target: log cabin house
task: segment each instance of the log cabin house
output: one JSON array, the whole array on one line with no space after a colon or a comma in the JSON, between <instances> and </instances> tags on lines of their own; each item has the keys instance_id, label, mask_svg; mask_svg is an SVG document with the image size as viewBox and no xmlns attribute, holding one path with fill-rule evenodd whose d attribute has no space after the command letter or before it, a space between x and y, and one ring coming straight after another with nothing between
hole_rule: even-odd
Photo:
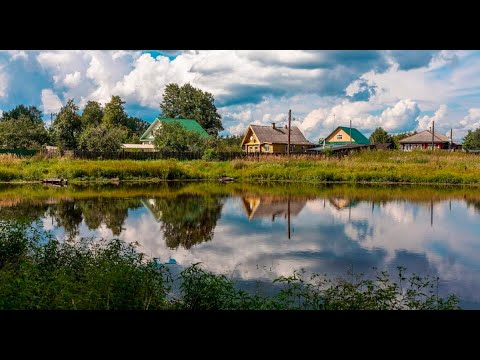
<instances>
[{"instance_id":1,"label":"log cabin house","mask_svg":"<svg viewBox=\"0 0 480 360\"><path fill-rule=\"evenodd\" d=\"M273 122L272 125L267 126L250 124L241 143L242 148L247 154L254 153L266 153L283 154L287 153L288 147L288 126L278 127ZM315 145L306 139L298 127L292 125L290 133L290 153L298 153L303 152L307 149L314 147Z\"/></svg>"}]
</instances>

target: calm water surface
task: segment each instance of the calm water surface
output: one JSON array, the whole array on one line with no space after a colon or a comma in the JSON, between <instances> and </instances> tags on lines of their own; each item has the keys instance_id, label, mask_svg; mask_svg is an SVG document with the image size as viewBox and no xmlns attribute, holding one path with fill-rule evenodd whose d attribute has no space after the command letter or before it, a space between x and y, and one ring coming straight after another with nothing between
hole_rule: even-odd
<instances>
[{"instance_id":1,"label":"calm water surface","mask_svg":"<svg viewBox=\"0 0 480 360\"><path fill-rule=\"evenodd\" d=\"M83 237L118 237L130 242L138 242L142 251L167 263L176 271L189 264L202 262L206 269L218 273L224 273L238 280L241 287L267 293L270 288L260 286L281 275L290 276L294 270L302 268L309 272L343 275L351 268L356 272L373 273L372 267L396 273L396 266L406 266L409 272L440 276L440 293L453 293L460 297L462 308L480 308L480 189L472 188L333 186L326 187L308 185L270 186L231 184L177 183L171 184L89 187L50 188L42 186L0 186L0 219L12 219L31 223L50 231L61 240Z\"/></svg>"}]
</instances>

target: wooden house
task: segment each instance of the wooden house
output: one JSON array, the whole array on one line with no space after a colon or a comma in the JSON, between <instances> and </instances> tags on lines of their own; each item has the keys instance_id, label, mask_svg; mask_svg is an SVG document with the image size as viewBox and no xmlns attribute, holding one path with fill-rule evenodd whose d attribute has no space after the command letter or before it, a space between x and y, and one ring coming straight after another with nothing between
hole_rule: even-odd
<instances>
[{"instance_id":1,"label":"wooden house","mask_svg":"<svg viewBox=\"0 0 480 360\"><path fill-rule=\"evenodd\" d=\"M209 135L197 121L193 119L188 119L166 118L156 118L140 138L140 142L143 144L153 144L153 139L154 141L156 131L160 128L162 123L172 123L176 122L183 126L186 130L198 132L202 137L207 138Z\"/></svg>"},{"instance_id":2,"label":"wooden house","mask_svg":"<svg viewBox=\"0 0 480 360\"><path fill-rule=\"evenodd\" d=\"M358 130L354 128L339 126L329 135L325 139L325 144L328 145L369 145L370 141Z\"/></svg>"},{"instance_id":3,"label":"wooden house","mask_svg":"<svg viewBox=\"0 0 480 360\"><path fill-rule=\"evenodd\" d=\"M403 139L399 141L402 151L423 150L432 149L432 141L435 149L449 149L449 145L451 149L455 149L459 146L454 143L450 144L451 140L450 138L444 135L435 132L432 140L432 130L426 130Z\"/></svg>"},{"instance_id":4,"label":"wooden house","mask_svg":"<svg viewBox=\"0 0 480 360\"><path fill-rule=\"evenodd\" d=\"M268 153L283 154L288 152L288 126L278 127L273 123L269 126L256 125L250 124L242 140L241 144L242 148L247 154L252 153ZM298 127L292 125L290 133L290 153L303 152L307 149L315 146L316 145L307 140Z\"/></svg>"}]
</instances>

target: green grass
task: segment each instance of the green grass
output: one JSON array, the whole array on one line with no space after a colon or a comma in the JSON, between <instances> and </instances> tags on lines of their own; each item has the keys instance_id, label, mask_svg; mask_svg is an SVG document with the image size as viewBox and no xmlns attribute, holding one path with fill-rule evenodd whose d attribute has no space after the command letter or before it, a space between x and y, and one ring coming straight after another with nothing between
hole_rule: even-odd
<instances>
[{"instance_id":1,"label":"green grass","mask_svg":"<svg viewBox=\"0 0 480 360\"><path fill-rule=\"evenodd\" d=\"M371 151L367 150L345 157L312 158L307 156L300 156L289 159L284 156L274 157L263 157L258 160L211 161L199 160L187 161L165 160L140 161L128 160L73 160L65 158L44 159L37 157L26 159L15 158L10 156L0 156L0 181L38 181L44 178L53 177L66 178L71 182L94 181L103 181L114 178L122 180L152 181L175 180L191 180L195 179L210 180L226 175L242 181L258 182L287 181L316 183L323 182L372 183L422 183L461 184L480 185L480 157L474 154L458 153L451 153L440 151L407 152L395 151Z\"/></svg>"},{"instance_id":2,"label":"green grass","mask_svg":"<svg viewBox=\"0 0 480 360\"><path fill-rule=\"evenodd\" d=\"M225 276L204 271L197 263L184 269L176 279L172 279L166 267L138 252L135 244L127 244L118 239L106 240L83 239L79 241L60 242L49 235L23 225L0 221L0 309L23 309L158 310L175 309L198 310L261 309L452 309L458 309L458 299L451 294L445 298L438 295L438 278L422 277L413 274L406 277L404 268L400 268L396 278L391 278L387 272L377 272L375 279L365 279L362 274L350 274L345 278L331 279L325 276L314 275L308 279L304 278L302 272L294 272L292 276L279 278L274 281L278 286L278 292L269 297L253 294L237 289L234 282ZM181 292L177 296L171 292L172 281L179 281Z\"/></svg>"}]
</instances>

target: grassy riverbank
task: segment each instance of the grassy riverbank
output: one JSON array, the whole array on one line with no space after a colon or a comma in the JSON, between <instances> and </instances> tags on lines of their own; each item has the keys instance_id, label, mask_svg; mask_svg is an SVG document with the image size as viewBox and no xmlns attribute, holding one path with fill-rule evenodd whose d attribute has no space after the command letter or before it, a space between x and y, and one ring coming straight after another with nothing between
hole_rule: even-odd
<instances>
[{"instance_id":1,"label":"grassy riverbank","mask_svg":"<svg viewBox=\"0 0 480 360\"><path fill-rule=\"evenodd\" d=\"M242 181L300 181L313 183L324 182L338 182L359 183L363 182L388 183L467 184L480 185L480 156L465 153L431 152L416 152L406 153L398 151L365 151L342 158L330 157L324 159L307 157L291 159L284 157L266 157L260 160L208 161L199 160L187 161L165 160L143 161L123 160L103 161L60 159L45 159L37 158L23 159L0 155L0 181L6 182L19 181L38 181L44 178L53 177L66 178L71 182L94 181L106 181L113 178L134 181L186 180L201 179L216 179L220 176L226 175Z\"/></svg>"},{"instance_id":2,"label":"grassy riverbank","mask_svg":"<svg viewBox=\"0 0 480 360\"><path fill-rule=\"evenodd\" d=\"M157 310L176 309L199 310L248 309L457 309L459 300L454 296L442 297L437 294L438 279L405 274L405 269L399 268L398 276L390 277L386 272L379 272L376 279L367 279L360 275L349 274L344 278L331 279L325 276L316 275L306 280L300 271L289 276L274 280L279 292L269 297L248 293L236 288L235 282L225 276L207 272L197 265L186 267L178 277L173 278L168 268L138 252L135 246L116 239L108 241L83 239L75 242L59 242L49 235L23 225L0 221L0 309L48 309ZM180 281L180 293L172 293L171 286L174 281Z\"/></svg>"}]
</instances>

